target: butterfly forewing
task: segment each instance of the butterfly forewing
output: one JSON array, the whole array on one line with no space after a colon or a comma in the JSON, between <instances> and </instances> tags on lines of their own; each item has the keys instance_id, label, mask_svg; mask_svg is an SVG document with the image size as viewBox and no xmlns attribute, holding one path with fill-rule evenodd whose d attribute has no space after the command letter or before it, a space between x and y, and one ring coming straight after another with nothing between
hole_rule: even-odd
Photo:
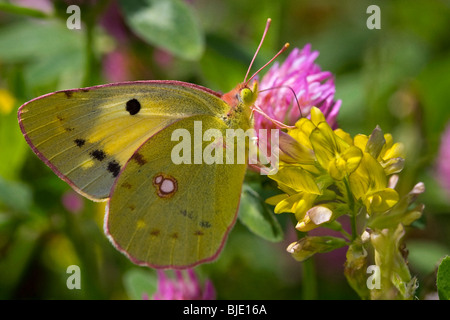
<instances>
[{"instance_id":1,"label":"butterfly forewing","mask_svg":"<svg viewBox=\"0 0 450 320\"><path fill-rule=\"evenodd\" d=\"M186 83L174 81L144 81L116 84L56 92L35 99L23 105L19 110L19 120L21 129L27 141L38 156L63 179L79 192L92 200L103 200L109 197L113 183L127 161L142 144L158 131L183 118L199 114L216 115L225 113L229 107L213 91Z\"/></svg>"}]
</instances>

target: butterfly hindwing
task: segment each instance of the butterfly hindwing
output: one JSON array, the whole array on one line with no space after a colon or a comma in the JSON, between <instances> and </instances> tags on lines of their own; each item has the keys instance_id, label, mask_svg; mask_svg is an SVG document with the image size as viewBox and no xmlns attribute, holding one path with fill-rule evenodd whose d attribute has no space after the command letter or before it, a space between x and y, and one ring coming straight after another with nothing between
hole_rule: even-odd
<instances>
[{"instance_id":1,"label":"butterfly hindwing","mask_svg":"<svg viewBox=\"0 0 450 320\"><path fill-rule=\"evenodd\" d=\"M172 150L180 141L172 141L172 131L179 129L186 130L194 137L194 121L201 121L203 132L209 128L220 129L224 134L227 127L218 116L194 116L176 122L160 131L147 140L134 154L122 170L114 186L108 205L108 212L105 221L105 230L114 244L135 263L158 267L186 268L216 258L235 220L240 197L241 188L246 169L246 164L225 163L221 164L173 164ZM192 163L197 150L192 146Z\"/></svg>"},{"instance_id":2,"label":"butterfly hindwing","mask_svg":"<svg viewBox=\"0 0 450 320\"><path fill-rule=\"evenodd\" d=\"M150 137L163 128L180 119L199 114L211 115L224 114L229 107L215 92L205 88L177 81L142 81L99 86L82 89L60 91L37 98L23 105L19 110L19 123L24 136L36 154L59 176L80 193L93 200L104 200L109 196L111 188L121 169L136 150L140 146Z\"/></svg>"}]
</instances>

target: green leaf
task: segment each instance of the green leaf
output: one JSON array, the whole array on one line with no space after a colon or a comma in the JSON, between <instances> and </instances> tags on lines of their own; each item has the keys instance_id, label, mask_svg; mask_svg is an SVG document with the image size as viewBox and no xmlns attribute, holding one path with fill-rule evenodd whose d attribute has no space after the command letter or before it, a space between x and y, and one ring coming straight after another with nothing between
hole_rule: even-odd
<instances>
[{"instance_id":1,"label":"green leaf","mask_svg":"<svg viewBox=\"0 0 450 320\"><path fill-rule=\"evenodd\" d=\"M12 209L19 212L28 212L29 209L32 202L32 193L30 189L24 184L19 182L7 181L0 177L0 205L3 204Z\"/></svg>"},{"instance_id":2,"label":"green leaf","mask_svg":"<svg viewBox=\"0 0 450 320\"><path fill-rule=\"evenodd\" d=\"M6 26L0 30L0 60L2 63L9 64L25 65L24 72L25 83L32 89L39 88L58 80L58 88L77 87L80 81L84 64L83 47L83 32L69 30L62 22L51 20L38 24L34 20L17 22Z\"/></svg>"},{"instance_id":3,"label":"green leaf","mask_svg":"<svg viewBox=\"0 0 450 320\"><path fill-rule=\"evenodd\" d=\"M416 270L424 274L428 274L434 271L439 260L444 256L448 254L449 250L445 245L436 242L423 240L412 240L407 242L407 248L409 252L408 259L410 265L412 269Z\"/></svg>"},{"instance_id":4,"label":"green leaf","mask_svg":"<svg viewBox=\"0 0 450 320\"><path fill-rule=\"evenodd\" d=\"M0 299L4 300L12 298L18 287L23 280L28 268L30 262L37 247L38 249L40 232L27 225L22 225L16 232L8 247L7 253L2 253L2 258L0 261L0 280L1 286L0 295Z\"/></svg>"},{"instance_id":5,"label":"green leaf","mask_svg":"<svg viewBox=\"0 0 450 320\"><path fill-rule=\"evenodd\" d=\"M157 291L157 277L155 273L147 270L139 269L131 269L125 273L123 280L126 291L130 299L137 300L142 300L146 294L149 298Z\"/></svg>"},{"instance_id":6,"label":"green leaf","mask_svg":"<svg viewBox=\"0 0 450 320\"><path fill-rule=\"evenodd\" d=\"M442 300L450 300L450 256L446 256L442 261L439 266L437 274L437 281L436 281L438 292L439 298Z\"/></svg>"},{"instance_id":7,"label":"green leaf","mask_svg":"<svg viewBox=\"0 0 450 320\"><path fill-rule=\"evenodd\" d=\"M244 185L243 188L239 210L239 220L251 231L257 235L265 239L273 242L277 242L283 240L283 232L281 227L273 213L264 202L264 200L259 196L257 192L247 185Z\"/></svg>"},{"instance_id":8,"label":"green leaf","mask_svg":"<svg viewBox=\"0 0 450 320\"><path fill-rule=\"evenodd\" d=\"M31 8L23 7L14 5L9 3L1 2L0 3L0 11L21 15L28 16L36 18L46 18L50 17L50 15L44 12Z\"/></svg>"},{"instance_id":9,"label":"green leaf","mask_svg":"<svg viewBox=\"0 0 450 320\"><path fill-rule=\"evenodd\" d=\"M192 11L184 1L178 0L121 0L120 3L127 22L131 29L144 40L149 43L167 50L179 57L190 60L194 60L199 59L204 50L204 39L203 34L195 17Z\"/></svg>"}]
</instances>

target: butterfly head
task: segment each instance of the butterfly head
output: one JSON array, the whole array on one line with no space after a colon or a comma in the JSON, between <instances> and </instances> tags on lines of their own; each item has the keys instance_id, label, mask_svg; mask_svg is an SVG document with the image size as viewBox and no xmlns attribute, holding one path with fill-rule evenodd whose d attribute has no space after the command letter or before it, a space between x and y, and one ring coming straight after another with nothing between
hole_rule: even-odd
<instances>
[{"instance_id":1,"label":"butterfly head","mask_svg":"<svg viewBox=\"0 0 450 320\"><path fill-rule=\"evenodd\" d=\"M244 106L249 109L253 106L256 100L258 93L258 82L254 80L252 88L248 87L247 83L242 83L237 85L234 89L227 93L222 96L222 99L232 108L230 109L235 109L239 106Z\"/></svg>"},{"instance_id":2,"label":"butterfly head","mask_svg":"<svg viewBox=\"0 0 450 320\"><path fill-rule=\"evenodd\" d=\"M250 107L251 106L255 103L258 93L258 82L254 81L252 90L247 86L242 87L239 92L239 100L245 105Z\"/></svg>"}]
</instances>

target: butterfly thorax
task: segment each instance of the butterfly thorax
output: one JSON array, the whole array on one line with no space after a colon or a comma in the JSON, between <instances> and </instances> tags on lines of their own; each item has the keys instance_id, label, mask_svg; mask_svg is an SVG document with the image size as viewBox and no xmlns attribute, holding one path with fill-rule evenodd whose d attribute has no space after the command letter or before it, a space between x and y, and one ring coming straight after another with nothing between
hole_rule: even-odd
<instances>
[{"instance_id":1,"label":"butterfly thorax","mask_svg":"<svg viewBox=\"0 0 450 320\"><path fill-rule=\"evenodd\" d=\"M232 90L221 97L230 107L229 111L228 111L224 117L224 119L228 126L232 128L240 128L246 130L252 127L252 122L251 117L252 111L252 107L257 97L257 91L258 85L255 80L252 90L248 87L247 83L243 83L239 84Z\"/></svg>"}]
</instances>

